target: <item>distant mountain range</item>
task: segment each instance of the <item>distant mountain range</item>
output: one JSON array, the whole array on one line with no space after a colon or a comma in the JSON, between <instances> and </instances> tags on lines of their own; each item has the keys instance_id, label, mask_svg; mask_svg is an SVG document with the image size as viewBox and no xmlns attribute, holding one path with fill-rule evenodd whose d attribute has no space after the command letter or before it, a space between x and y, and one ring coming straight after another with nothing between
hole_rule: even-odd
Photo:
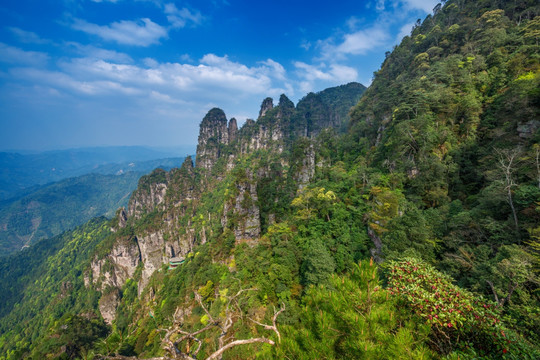
<instances>
[{"instance_id":1,"label":"distant mountain range","mask_svg":"<svg viewBox=\"0 0 540 360\"><path fill-rule=\"evenodd\" d=\"M179 158L194 152L194 148L188 146L171 150L150 148L138 146L124 146L120 147L102 147L73 149L31 153L0 152L0 200L5 200L17 196L28 194L28 189L34 192L36 185L43 185L70 177L74 177L90 173L111 174L119 174L131 171L147 172L159 166L171 168L182 163Z\"/></svg>"},{"instance_id":2,"label":"distant mountain range","mask_svg":"<svg viewBox=\"0 0 540 360\"><path fill-rule=\"evenodd\" d=\"M141 147L107 147L64 150L32 154L0 153L0 256L8 255L36 242L62 233L88 221L93 217L102 216L112 217L117 208L126 205L131 193L137 186L138 181L141 176L157 168L169 170L182 164L184 157L171 157L178 153Z\"/></svg>"}]
</instances>

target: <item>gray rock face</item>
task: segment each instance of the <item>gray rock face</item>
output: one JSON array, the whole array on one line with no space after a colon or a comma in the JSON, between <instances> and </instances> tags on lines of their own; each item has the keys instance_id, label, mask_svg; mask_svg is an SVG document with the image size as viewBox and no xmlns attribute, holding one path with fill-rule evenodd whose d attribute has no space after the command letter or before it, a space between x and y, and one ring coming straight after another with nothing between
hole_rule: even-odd
<instances>
[{"instance_id":1,"label":"gray rock face","mask_svg":"<svg viewBox=\"0 0 540 360\"><path fill-rule=\"evenodd\" d=\"M222 144L228 144L229 132L227 126L227 119L224 112L220 109L212 108L203 119L200 126L200 131L198 141L196 162L197 166L208 170L212 168L220 156Z\"/></svg>"},{"instance_id":2,"label":"gray rock face","mask_svg":"<svg viewBox=\"0 0 540 360\"><path fill-rule=\"evenodd\" d=\"M268 111L273 109L273 99L269 97L267 97L262 102L259 114L259 118L265 116Z\"/></svg>"},{"instance_id":3,"label":"gray rock face","mask_svg":"<svg viewBox=\"0 0 540 360\"><path fill-rule=\"evenodd\" d=\"M156 207L164 202L164 201L168 186L168 173L161 169L157 169L149 175L141 177L138 187L132 194L128 205L127 218L139 219L144 214L153 211Z\"/></svg>"},{"instance_id":4,"label":"gray rock face","mask_svg":"<svg viewBox=\"0 0 540 360\"><path fill-rule=\"evenodd\" d=\"M139 282L139 292L140 294L147 284L150 277L156 270L160 269L163 264L168 262L170 258L180 256L185 258L191 247L182 246L179 241L166 241L163 232L158 232L138 237L138 243L140 251L143 268L140 281Z\"/></svg>"},{"instance_id":5,"label":"gray rock face","mask_svg":"<svg viewBox=\"0 0 540 360\"><path fill-rule=\"evenodd\" d=\"M231 200L226 202L224 208L221 223L224 228L231 228L234 233L237 242L241 241L257 239L260 235L261 231L260 216L260 212L257 203L258 200L256 182L253 173L248 169L246 172L246 179L236 182L236 194Z\"/></svg>"},{"instance_id":6,"label":"gray rock face","mask_svg":"<svg viewBox=\"0 0 540 360\"><path fill-rule=\"evenodd\" d=\"M237 122L235 118L231 118L229 122L228 129L228 137L229 143L231 143L235 141L237 137L238 129Z\"/></svg>"},{"instance_id":7,"label":"gray rock face","mask_svg":"<svg viewBox=\"0 0 540 360\"><path fill-rule=\"evenodd\" d=\"M120 301L120 294L118 289L114 289L109 293L102 296L99 301L99 309L102 316L104 320L108 325L112 325L116 315L116 311Z\"/></svg>"},{"instance_id":8,"label":"gray rock face","mask_svg":"<svg viewBox=\"0 0 540 360\"><path fill-rule=\"evenodd\" d=\"M382 263L384 259L383 260L382 246L382 242L380 238L376 233L371 227L368 227L368 235L372 241L374 246L374 247L370 249L371 254L374 259L377 263Z\"/></svg>"},{"instance_id":9,"label":"gray rock face","mask_svg":"<svg viewBox=\"0 0 540 360\"><path fill-rule=\"evenodd\" d=\"M302 166L296 176L297 181L299 190L303 189L315 175L315 153L313 144L310 144L304 152L304 156L302 160Z\"/></svg>"},{"instance_id":10,"label":"gray rock face","mask_svg":"<svg viewBox=\"0 0 540 360\"><path fill-rule=\"evenodd\" d=\"M127 221L128 217L124 207L122 207L119 212L118 217L118 227L121 228L125 228L127 224Z\"/></svg>"},{"instance_id":11,"label":"gray rock face","mask_svg":"<svg viewBox=\"0 0 540 360\"><path fill-rule=\"evenodd\" d=\"M91 264L92 282L97 285L100 290L104 289L108 286L120 288L124 285L127 280L132 277L141 259L137 240L136 238L131 240L118 242L114 245L110 253L105 258L99 259L94 259Z\"/></svg>"}]
</instances>

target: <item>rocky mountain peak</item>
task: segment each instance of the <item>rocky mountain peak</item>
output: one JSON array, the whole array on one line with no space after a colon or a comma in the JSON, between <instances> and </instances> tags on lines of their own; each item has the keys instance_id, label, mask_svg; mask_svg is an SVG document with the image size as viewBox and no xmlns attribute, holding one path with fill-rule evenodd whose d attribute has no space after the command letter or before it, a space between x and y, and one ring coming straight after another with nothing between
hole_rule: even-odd
<instances>
[{"instance_id":1,"label":"rocky mountain peak","mask_svg":"<svg viewBox=\"0 0 540 360\"><path fill-rule=\"evenodd\" d=\"M294 103L284 94L281 94L280 97L278 105L281 108L290 108L294 109L295 107Z\"/></svg>"},{"instance_id":2,"label":"rocky mountain peak","mask_svg":"<svg viewBox=\"0 0 540 360\"><path fill-rule=\"evenodd\" d=\"M231 118L229 122L228 129L229 143L231 143L235 140L237 136L238 130L237 120L235 118Z\"/></svg>"},{"instance_id":3,"label":"rocky mountain peak","mask_svg":"<svg viewBox=\"0 0 540 360\"><path fill-rule=\"evenodd\" d=\"M191 157L192 156L187 156L181 166L181 170L191 173L194 167L193 161Z\"/></svg>"},{"instance_id":4,"label":"rocky mountain peak","mask_svg":"<svg viewBox=\"0 0 540 360\"><path fill-rule=\"evenodd\" d=\"M273 109L273 99L269 97L268 97L263 100L263 101L260 108L259 117L263 117L268 111Z\"/></svg>"},{"instance_id":5,"label":"rocky mountain peak","mask_svg":"<svg viewBox=\"0 0 540 360\"><path fill-rule=\"evenodd\" d=\"M197 167L201 168L210 169L219 157L221 144L228 144L229 140L229 134L227 126L227 119L225 113L220 108L212 108L203 119L200 126L200 130L199 134L196 159Z\"/></svg>"},{"instance_id":6,"label":"rocky mountain peak","mask_svg":"<svg viewBox=\"0 0 540 360\"><path fill-rule=\"evenodd\" d=\"M278 106L279 110L277 115L275 116L279 119L281 119L291 117L295 110L295 106L293 102L284 94L283 93L280 97Z\"/></svg>"}]
</instances>

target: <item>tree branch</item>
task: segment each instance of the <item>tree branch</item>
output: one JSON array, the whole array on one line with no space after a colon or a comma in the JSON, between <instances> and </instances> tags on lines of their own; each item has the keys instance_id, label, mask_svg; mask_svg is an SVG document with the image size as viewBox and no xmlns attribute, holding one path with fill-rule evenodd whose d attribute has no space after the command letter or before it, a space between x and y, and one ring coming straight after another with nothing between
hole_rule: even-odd
<instances>
[{"instance_id":1,"label":"tree branch","mask_svg":"<svg viewBox=\"0 0 540 360\"><path fill-rule=\"evenodd\" d=\"M238 316L235 312L235 306L242 314L242 310L238 302L238 298L243 292L259 290L255 288L241 289L234 295L229 297L225 310L225 318L214 319L204 304L201 296L195 291L195 299L202 308L211 322L204 327L194 332L189 332L181 329L182 325L179 314L180 308L177 308L173 316L173 326L169 329L158 329L158 331L165 331L166 333L162 341L164 349L169 352L173 359L178 359L195 360L201 348L203 342L196 336L207 331L214 327L219 327L221 330L218 343L218 349L207 358L207 360L216 359L221 359L223 352L231 348L239 345L255 343L266 343L271 345L275 345L274 341L263 337L239 340L235 340L225 344L230 339L226 339L227 334ZM277 327L277 318L286 308L284 303L279 310L274 309L274 313L272 319L272 325L263 324L251 319L249 319L266 329L274 331L276 334L280 343L281 339L280 333ZM196 350L190 352L189 341L185 345L185 353L179 349L179 345L186 340L191 340L197 342L198 346ZM182 334L182 336L175 341L170 340L173 334Z\"/></svg>"},{"instance_id":2,"label":"tree branch","mask_svg":"<svg viewBox=\"0 0 540 360\"><path fill-rule=\"evenodd\" d=\"M264 329L273 331L277 334L278 340L278 342L281 342L281 338L280 333L277 327L276 321L278 316L285 310L285 306L283 303L282 306L279 311L276 312L275 307L274 310L274 314L272 320L272 324L274 325L269 325L261 323L253 319L249 318L250 320L258 325L262 326Z\"/></svg>"},{"instance_id":3,"label":"tree branch","mask_svg":"<svg viewBox=\"0 0 540 360\"><path fill-rule=\"evenodd\" d=\"M507 296L502 300L500 305L501 307L508 301L509 301L511 296L515 290L518 286L518 283L516 282L514 283L509 283L508 288L509 288L509 292Z\"/></svg>"},{"instance_id":4,"label":"tree branch","mask_svg":"<svg viewBox=\"0 0 540 360\"><path fill-rule=\"evenodd\" d=\"M499 301L498 296L492 282L488 280L486 280L486 281L490 287L494 296L495 300L495 301L499 306Z\"/></svg>"},{"instance_id":5,"label":"tree branch","mask_svg":"<svg viewBox=\"0 0 540 360\"><path fill-rule=\"evenodd\" d=\"M235 346L260 342L263 343L267 343L271 345L275 345L275 342L269 339L263 338L251 338L253 339L237 340L236 340L226 345L219 349L208 357L206 360L218 359L223 353L225 351Z\"/></svg>"}]
</instances>

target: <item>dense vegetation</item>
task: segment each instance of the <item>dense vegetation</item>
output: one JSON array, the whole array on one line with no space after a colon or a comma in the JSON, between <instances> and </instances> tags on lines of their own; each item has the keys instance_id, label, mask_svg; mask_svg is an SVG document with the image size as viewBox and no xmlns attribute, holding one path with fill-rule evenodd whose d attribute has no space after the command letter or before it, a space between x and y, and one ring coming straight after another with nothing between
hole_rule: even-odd
<instances>
[{"instance_id":1,"label":"dense vegetation","mask_svg":"<svg viewBox=\"0 0 540 360\"><path fill-rule=\"evenodd\" d=\"M27 349L37 348L39 352L49 353L58 351L61 346L68 346L71 357L78 357L93 344L93 333L105 336L108 330L96 311L100 293L85 286L83 272L89 265L90 255L94 253L95 247L110 234L110 224L106 218L96 218L83 226L54 238L45 240L18 254L0 259L0 286L2 293L0 300L0 345L3 349L4 356L17 359L26 357ZM15 350L5 351L5 343L17 344Z\"/></svg>"},{"instance_id":2,"label":"dense vegetation","mask_svg":"<svg viewBox=\"0 0 540 360\"><path fill-rule=\"evenodd\" d=\"M110 236L66 234L66 238L101 242L93 254L84 252L71 283L82 284L87 258L104 258L115 242L129 243L135 235L163 229L176 210L174 221L183 230L205 235L178 269L155 271L144 290L137 287L142 271L136 271L119 292L120 301L112 327L104 327L96 313L98 293L91 287L77 287L80 300L62 304L62 313L47 310L34 316L30 298L1 319L0 349L8 354L3 358L101 358L117 354L145 358L155 356L238 359L254 358L439 359L539 359L540 297L540 137L540 8L537 1L475 1L455 0L436 7L434 14L423 21L387 57L369 89L353 109L348 131L344 134L327 129L311 140L303 137L289 138L282 152L264 149L242 154L228 172L226 156L218 160L210 173L184 166L169 173L158 171L140 181L140 188L151 189L153 183L168 183L172 200L197 187L206 191L171 209L153 209ZM260 210L262 234L256 241L236 241L235 232L247 214L234 209L251 209L255 204ZM294 112L286 97L261 120L267 126L278 122L286 111ZM23 315L42 326L33 334L11 329L14 317ZM314 154L315 173L309 182L298 186L309 155ZM235 341L252 339L252 343L229 347L223 353L215 354ZM321 94L309 94L303 104L317 104ZM240 193L251 185L256 186L256 199ZM241 199L222 219L221 212L235 199ZM64 250L67 246L48 259L59 262ZM219 149L225 154L235 151L232 146ZM47 279L39 276L33 284Z\"/></svg>"}]
</instances>

